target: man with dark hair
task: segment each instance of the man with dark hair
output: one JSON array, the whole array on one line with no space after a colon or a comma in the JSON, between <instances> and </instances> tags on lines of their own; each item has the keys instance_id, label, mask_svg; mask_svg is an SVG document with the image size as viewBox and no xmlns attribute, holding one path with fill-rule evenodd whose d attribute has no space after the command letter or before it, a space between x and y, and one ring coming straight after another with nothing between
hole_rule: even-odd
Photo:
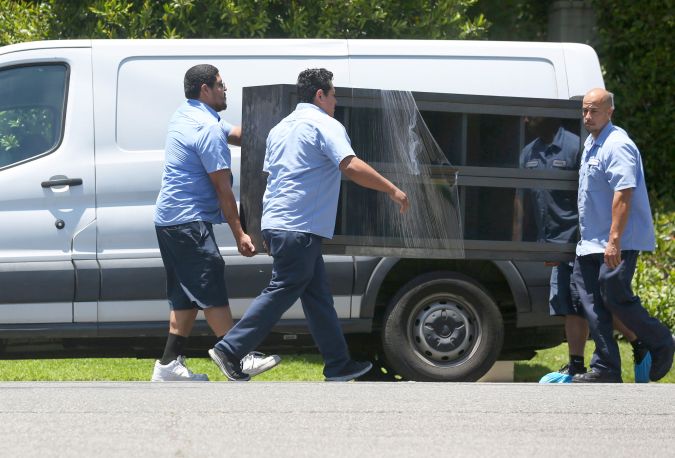
<instances>
[{"instance_id":1,"label":"man with dark hair","mask_svg":"<svg viewBox=\"0 0 675 458\"><path fill-rule=\"evenodd\" d=\"M641 304L640 298L632 293L631 283L640 251L652 251L655 246L654 231L640 153L625 131L612 124L611 117L614 110L613 95L604 89L598 88L590 91L584 96L582 105L583 123L590 134L586 140L580 166L578 197L580 240L577 245L573 275L596 348L590 366L592 371L574 375L572 383L604 382L609 383L621 383L621 361L617 344L613 337L612 316L616 317L633 331L649 350L652 362L649 374L649 380L656 381L667 375L672 365L675 348L675 342L668 328L648 314Z\"/></svg>"},{"instance_id":2,"label":"man with dark hair","mask_svg":"<svg viewBox=\"0 0 675 458\"><path fill-rule=\"evenodd\" d=\"M204 381L209 379L205 374L193 374L185 365L186 343L199 309L203 310L207 322L218 338L222 338L233 325L227 294L224 273L225 265L215 240L212 225L227 222L232 230L239 252L248 257L255 255L255 249L248 235L242 230L235 198L232 190L231 157L227 141L238 144L241 137L241 128L222 121L218 113L226 108L226 88L216 67L206 64L191 67L185 74L184 85L187 100L174 114L169 123L165 152L166 161L154 219L160 250L167 276L167 291L170 307L169 334L163 356L155 364L152 381ZM241 370L256 374L275 366L280 357L252 353L243 360Z\"/></svg>"},{"instance_id":3,"label":"man with dark hair","mask_svg":"<svg viewBox=\"0 0 675 458\"><path fill-rule=\"evenodd\" d=\"M335 224L341 177L340 172L362 186L386 193L400 208L401 213L407 211L409 204L407 195L365 163L356 157L344 127L333 117L337 102L332 82L333 73L325 69L308 69L299 74L297 85L300 102L294 111L271 130L268 136L263 170L269 174L263 200L262 235L273 262L272 280L255 300L238 323L209 353L211 357L228 379L244 381L251 377L240 370L239 359L260 344L285 311L300 297L310 331L324 359L324 375L327 381L348 381L364 375L373 365L369 362L358 362L351 359L334 307L321 252L322 238L332 238Z\"/></svg>"},{"instance_id":4,"label":"man with dark hair","mask_svg":"<svg viewBox=\"0 0 675 458\"><path fill-rule=\"evenodd\" d=\"M219 74L218 70L215 66L208 64L200 64L189 69L186 73L184 80L184 91L186 99L199 99L201 91L202 85L205 84L209 87L213 87L216 83ZM223 107L219 111L226 109L226 98L223 98Z\"/></svg>"},{"instance_id":5,"label":"man with dark hair","mask_svg":"<svg viewBox=\"0 0 675 458\"><path fill-rule=\"evenodd\" d=\"M296 83L299 103L313 103L316 92L319 88L322 90L324 94L328 94L332 87L332 83L333 73L323 68L318 69L307 69L298 76L297 85Z\"/></svg>"}]
</instances>

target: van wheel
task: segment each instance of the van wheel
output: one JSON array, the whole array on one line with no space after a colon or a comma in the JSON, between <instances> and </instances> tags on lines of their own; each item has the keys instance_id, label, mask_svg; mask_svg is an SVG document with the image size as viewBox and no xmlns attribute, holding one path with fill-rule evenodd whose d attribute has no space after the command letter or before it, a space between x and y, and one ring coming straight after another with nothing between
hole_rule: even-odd
<instances>
[{"instance_id":1,"label":"van wheel","mask_svg":"<svg viewBox=\"0 0 675 458\"><path fill-rule=\"evenodd\" d=\"M420 381L475 381L487 373L499 356L503 342L503 323L501 314L493 299L478 283L463 275L452 272L432 272L417 277L405 285L395 296L389 305L384 317L382 334L383 350L389 365L405 379Z\"/></svg>"}]
</instances>

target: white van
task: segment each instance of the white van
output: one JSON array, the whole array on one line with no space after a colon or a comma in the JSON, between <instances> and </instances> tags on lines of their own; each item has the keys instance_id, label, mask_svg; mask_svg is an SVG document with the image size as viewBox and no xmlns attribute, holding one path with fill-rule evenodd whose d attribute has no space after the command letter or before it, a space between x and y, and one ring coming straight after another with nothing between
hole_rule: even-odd
<instances>
[{"instance_id":1,"label":"white van","mask_svg":"<svg viewBox=\"0 0 675 458\"><path fill-rule=\"evenodd\" d=\"M348 40L79 40L24 43L0 48L0 339L40 337L92 337L165 335L168 312L164 288L164 273L153 226L153 210L161 179L165 133L169 118L183 100L184 71L200 62L217 66L228 89L228 107L222 116L233 124L241 123L242 87L275 84L294 84L299 71L312 67L326 67L335 74L335 86L491 96L502 96L568 100L604 83L597 57L589 46L573 44L464 41ZM522 272L542 272L541 264L517 267L513 262L485 260L494 272L494 279L472 277L487 289L502 289L494 303L510 312L502 314L506 341L494 343L490 357L528 357L533 350L560 342L560 328L548 316L546 272L530 282ZM381 290L397 260L351 256L327 256L337 312L347 332L377 335L379 310L397 291ZM270 260L265 255L247 259L238 255L234 241L226 226L215 232L226 260L233 315L237 318L269 280ZM446 375L434 379L457 380L478 379L486 360L462 372L460 364L448 365ZM278 329L293 332L303 328L302 308L293 306ZM239 196L239 149L233 148L234 191ZM207 334L207 326L197 327L194 332ZM473 265L465 274L482 270Z\"/></svg>"}]
</instances>

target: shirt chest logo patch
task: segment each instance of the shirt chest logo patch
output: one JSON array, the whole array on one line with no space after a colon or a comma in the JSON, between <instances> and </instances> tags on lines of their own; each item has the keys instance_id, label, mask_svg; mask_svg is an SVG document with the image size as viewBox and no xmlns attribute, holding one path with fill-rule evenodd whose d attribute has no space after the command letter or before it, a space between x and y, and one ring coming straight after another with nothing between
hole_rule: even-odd
<instances>
[{"instance_id":1,"label":"shirt chest logo patch","mask_svg":"<svg viewBox=\"0 0 675 458\"><path fill-rule=\"evenodd\" d=\"M534 168L538 167L539 163L537 160L530 160L532 161L528 161L525 165L526 168Z\"/></svg>"},{"instance_id":2,"label":"shirt chest logo patch","mask_svg":"<svg viewBox=\"0 0 675 458\"><path fill-rule=\"evenodd\" d=\"M567 161L565 160L554 160L553 163L553 167L564 167L567 165Z\"/></svg>"}]
</instances>

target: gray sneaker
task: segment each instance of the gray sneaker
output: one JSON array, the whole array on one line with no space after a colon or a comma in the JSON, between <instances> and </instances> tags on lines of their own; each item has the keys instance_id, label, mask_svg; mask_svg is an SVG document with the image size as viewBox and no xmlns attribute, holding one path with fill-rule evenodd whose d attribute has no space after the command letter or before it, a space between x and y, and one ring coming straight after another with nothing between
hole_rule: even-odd
<instances>
[{"instance_id":1,"label":"gray sneaker","mask_svg":"<svg viewBox=\"0 0 675 458\"><path fill-rule=\"evenodd\" d=\"M208 351L210 357L228 379L232 381L249 381L251 376L241 371L241 362L236 360L229 359L225 353L216 348L213 348Z\"/></svg>"},{"instance_id":2,"label":"gray sneaker","mask_svg":"<svg viewBox=\"0 0 675 458\"><path fill-rule=\"evenodd\" d=\"M207 374L195 374L186 366L186 360L184 356L178 356L177 359L163 366L158 360L155 364L151 381L155 382L176 381L209 381Z\"/></svg>"},{"instance_id":3,"label":"gray sneaker","mask_svg":"<svg viewBox=\"0 0 675 458\"><path fill-rule=\"evenodd\" d=\"M325 381L349 381L357 378L364 375L372 369L372 363L368 362L362 362L350 360L347 364L339 373L335 375L330 377L326 377Z\"/></svg>"},{"instance_id":4,"label":"gray sneaker","mask_svg":"<svg viewBox=\"0 0 675 458\"><path fill-rule=\"evenodd\" d=\"M281 359L278 355L266 355L260 352L253 351L247 354L241 361L241 370L252 377L264 372L278 365Z\"/></svg>"}]
</instances>

